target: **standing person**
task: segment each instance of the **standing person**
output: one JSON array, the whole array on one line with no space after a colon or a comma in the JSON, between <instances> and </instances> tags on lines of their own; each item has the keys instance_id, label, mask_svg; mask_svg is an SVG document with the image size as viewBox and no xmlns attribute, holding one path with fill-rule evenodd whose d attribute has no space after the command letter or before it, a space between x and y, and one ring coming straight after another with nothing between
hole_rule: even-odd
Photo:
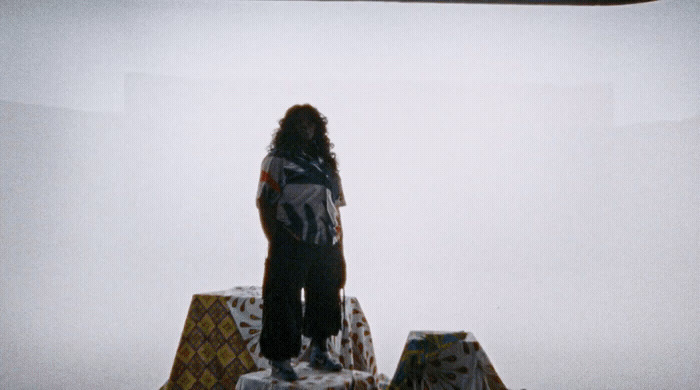
<instances>
[{"instance_id":1,"label":"standing person","mask_svg":"<svg viewBox=\"0 0 700 390\"><path fill-rule=\"evenodd\" d=\"M286 381L299 379L289 360L300 353L302 334L311 338L311 367L328 371L342 371L342 365L329 356L327 349L327 339L341 329L341 309L340 290L344 285L346 276L339 208L345 204L333 146L327 135L327 120L312 105L292 105L281 120L269 148L269 152L263 160L257 194L257 200L262 226L269 243L263 283L263 326L260 339L261 352L271 363L273 376ZM303 287L306 307L302 314L301 291Z\"/></svg>"}]
</instances>

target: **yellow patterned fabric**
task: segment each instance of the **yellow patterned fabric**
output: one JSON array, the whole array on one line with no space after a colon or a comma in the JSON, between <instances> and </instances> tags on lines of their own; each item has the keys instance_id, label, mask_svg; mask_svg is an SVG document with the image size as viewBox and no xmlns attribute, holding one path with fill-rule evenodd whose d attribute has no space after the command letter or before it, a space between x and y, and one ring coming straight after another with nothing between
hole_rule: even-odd
<instances>
[{"instance_id":1,"label":"yellow patterned fabric","mask_svg":"<svg viewBox=\"0 0 700 390\"><path fill-rule=\"evenodd\" d=\"M197 294L193 297L168 382L160 389L167 390L191 390L233 389L239 377L244 374L257 369L253 360L246 348L240 333L231 316L227 302L230 297L215 295Z\"/></svg>"},{"instance_id":2,"label":"yellow patterned fabric","mask_svg":"<svg viewBox=\"0 0 700 390\"><path fill-rule=\"evenodd\" d=\"M481 346L471 333L461 332L432 332L412 331L409 335L398 365L396 372L387 390L412 390L416 388L426 390L460 389L471 390L507 390Z\"/></svg>"},{"instance_id":3,"label":"yellow patterned fabric","mask_svg":"<svg viewBox=\"0 0 700 390\"><path fill-rule=\"evenodd\" d=\"M188 313L169 379L160 390L180 390L201 389L212 390L233 389L240 376L247 373L268 368L267 360L260 356L258 344L262 305L261 288L257 286L237 287L224 291L194 295ZM332 354L336 355L346 369L368 371L376 382L377 368L369 326L356 298L347 296L345 308L345 319L342 333L330 340L329 349ZM305 339L303 348L296 362L308 361L309 353L309 340Z\"/></svg>"}]
</instances>

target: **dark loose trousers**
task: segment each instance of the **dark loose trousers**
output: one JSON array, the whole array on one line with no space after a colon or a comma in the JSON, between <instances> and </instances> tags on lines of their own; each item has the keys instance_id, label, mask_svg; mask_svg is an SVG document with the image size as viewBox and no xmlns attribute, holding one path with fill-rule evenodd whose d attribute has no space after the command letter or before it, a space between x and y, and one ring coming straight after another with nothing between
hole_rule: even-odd
<instances>
[{"instance_id":1,"label":"dark loose trousers","mask_svg":"<svg viewBox=\"0 0 700 390\"><path fill-rule=\"evenodd\" d=\"M284 360L297 356L301 350L301 334L314 339L323 339L337 334L341 327L341 313L340 290L345 284L345 264L341 245L316 245L296 240L284 227L278 226L269 247L269 252L266 260L263 284L263 325L260 341L261 353L270 360ZM302 313L301 291L304 287L306 312Z\"/></svg>"}]
</instances>

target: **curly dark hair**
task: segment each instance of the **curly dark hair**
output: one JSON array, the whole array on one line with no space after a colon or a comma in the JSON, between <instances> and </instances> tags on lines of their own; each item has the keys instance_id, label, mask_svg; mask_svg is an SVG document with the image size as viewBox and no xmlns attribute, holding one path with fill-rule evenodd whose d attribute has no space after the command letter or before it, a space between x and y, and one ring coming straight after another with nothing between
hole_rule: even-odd
<instances>
[{"instance_id":1,"label":"curly dark hair","mask_svg":"<svg viewBox=\"0 0 700 390\"><path fill-rule=\"evenodd\" d=\"M327 119L314 107L308 104L290 106L283 118L279 120L280 127L274 132L272 141L269 146L269 151L279 151L288 152L294 154L305 152L314 157L322 157L324 161L329 167L331 171L337 173L337 167L336 154L332 151L334 144L330 142L327 132ZM299 132L299 122L306 120L315 124L315 133L311 141L307 141Z\"/></svg>"}]
</instances>

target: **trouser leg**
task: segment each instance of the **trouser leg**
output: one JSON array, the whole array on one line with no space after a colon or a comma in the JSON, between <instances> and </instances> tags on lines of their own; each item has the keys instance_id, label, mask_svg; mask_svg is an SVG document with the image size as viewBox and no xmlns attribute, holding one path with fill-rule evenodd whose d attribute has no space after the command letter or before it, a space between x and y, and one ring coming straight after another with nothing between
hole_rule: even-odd
<instances>
[{"instance_id":1,"label":"trouser leg","mask_svg":"<svg viewBox=\"0 0 700 390\"><path fill-rule=\"evenodd\" d=\"M311 263L305 285L305 298L306 306L304 316L304 335L311 338L321 348L325 347L325 341L329 336L336 335L341 328L341 308L340 291L345 281L345 264L340 246L326 248L311 259Z\"/></svg>"},{"instance_id":2,"label":"trouser leg","mask_svg":"<svg viewBox=\"0 0 700 390\"><path fill-rule=\"evenodd\" d=\"M307 268L304 259L297 256L298 251L291 242L276 242L271 248L265 267L265 276L263 282L263 325L260 340L261 353L270 360L285 360L297 356L301 347L301 337L303 321L302 316L301 291L305 278Z\"/></svg>"}]
</instances>

